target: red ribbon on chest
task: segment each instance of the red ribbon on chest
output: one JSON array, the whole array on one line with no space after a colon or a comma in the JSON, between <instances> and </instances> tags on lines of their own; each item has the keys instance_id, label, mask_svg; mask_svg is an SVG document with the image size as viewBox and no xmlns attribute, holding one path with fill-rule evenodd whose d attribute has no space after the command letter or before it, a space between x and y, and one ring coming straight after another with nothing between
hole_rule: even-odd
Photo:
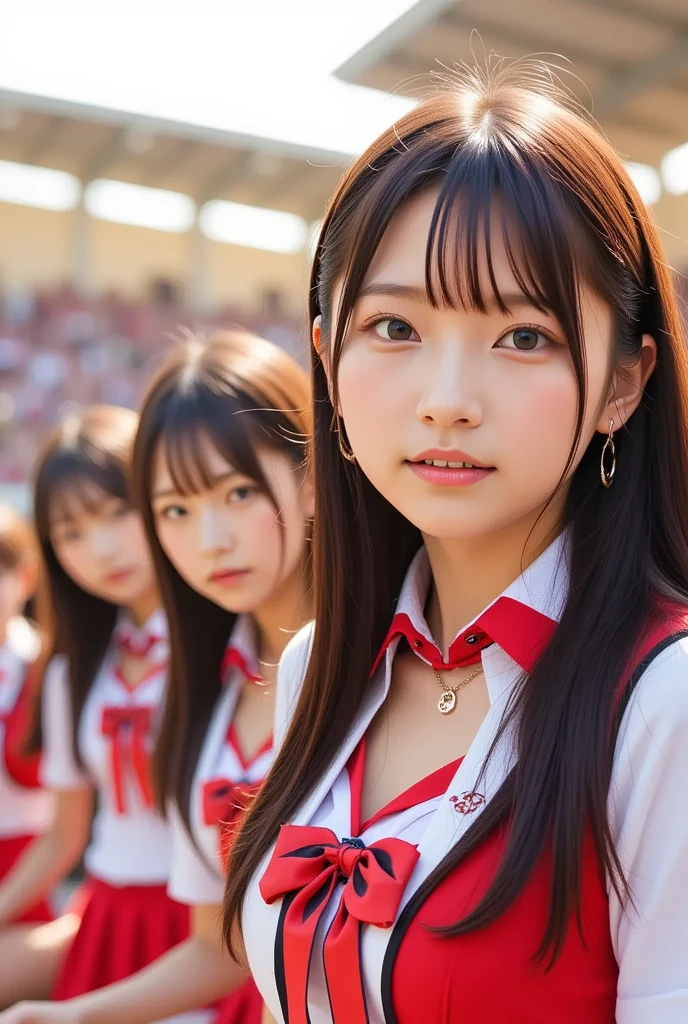
<instances>
[{"instance_id":1,"label":"red ribbon on chest","mask_svg":"<svg viewBox=\"0 0 688 1024\"><path fill-rule=\"evenodd\" d=\"M291 1024L309 1024L307 1005L308 977L315 935L319 922L338 883L343 883L341 900L324 942L323 957L333 1019L351 1024L368 1024L360 956L360 932L362 923L388 929L393 924L404 892L419 857L417 847L401 839L385 838L366 847L360 839L351 838L340 841L331 830L321 827L282 825L272 858L259 883L262 898L269 904L285 898L276 941L282 948L288 1019Z\"/></svg>"},{"instance_id":2,"label":"red ribbon on chest","mask_svg":"<svg viewBox=\"0 0 688 1024\"><path fill-rule=\"evenodd\" d=\"M25 754L24 747L31 728L36 694L36 677L34 669L31 665L26 671L23 682L13 706L0 713L0 720L4 725L4 746L3 755L6 771L15 783L27 789L40 788L39 774L40 754ZM4 670L0 670L0 682L4 681L6 677Z\"/></svg>"},{"instance_id":3,"label":"red ribbon on chest","mask_svg":"<svg viewBox=\"0 0 688 1024\"><path fill-rule=\"evenodd\" d=\"M103 709L101 728L102 734L110 739L111 767L117 814L126 814L126 806L124 786L125 774L125 762L128 755L143 803L146 807L151 808L154 802L150 773L150 762L147 743L152 721L152 709L148 707L122 707L110 706Z\"/></svg>"},{"instance_id":4,"label":"red ribbon on chest","mask_svg":"<svg viewBox=\"0 0 688 1024\"><path fill-rule=\"evenodd\" d=\"M260 783L234 782L225 778L214 778L205 783L202 790L202 805L203 821L206 826L217 826L219 832L218 845L220 863L225 874L232 840L241 819L260 787Z\"/></svg>"}]
</instances>

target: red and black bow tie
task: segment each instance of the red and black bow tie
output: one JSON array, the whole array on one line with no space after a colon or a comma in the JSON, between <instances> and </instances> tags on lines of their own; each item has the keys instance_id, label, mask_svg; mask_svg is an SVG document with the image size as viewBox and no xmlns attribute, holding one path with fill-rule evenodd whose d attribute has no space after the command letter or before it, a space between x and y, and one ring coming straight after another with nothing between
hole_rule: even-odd
<instances>
[{"instance_id":1,"label":"red and black bow tie","mask_svg":"<svg viewBox=\"0 0 688 1024\"><path fill-rule=\"evenodd\" d=\"M418 848L402 839L387 838L367 846L358 838L339 840L331 830L319 827L283 825L280 831L275 850L259 885L263 899L269 904L284 899L274 954L283 961L284 991L280 993L286 1018L290 1024L309 1024L307 1004L308 980L316 929L338 883L343 884L340 902L324 941L323 958L333 1020L354 1024L368 1024L360 953L360 931L363 924L386 928L393 924L404 892L419 857Z\"/></svg>"}]
</instances>

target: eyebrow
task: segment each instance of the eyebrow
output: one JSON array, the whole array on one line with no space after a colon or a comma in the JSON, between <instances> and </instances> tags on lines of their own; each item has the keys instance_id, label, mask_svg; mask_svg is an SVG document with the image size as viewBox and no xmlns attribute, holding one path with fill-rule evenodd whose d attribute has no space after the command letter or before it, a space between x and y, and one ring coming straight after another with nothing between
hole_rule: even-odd
<instances>
[{"instance_id":1,"label":"eyebrow","mask_svg":"<svg viewBox=\"0 0 688 1024\"><path fill-rule=\"evenodd\" d=\"M214 476L210 478L209 484L209 488L215 487L219 484L232 478L241 475L238 470L232 469ZM176 496L184 493L179 491L174 485L167 488L157 490L152 493L152 499L158 499L163 497Z\"/></svg>"},{"instance_id":2,"label":"eyebrow","mask_svg":"<svg viewBox=\"0 0 688 1024\"><path fill-rule=\"evenodd\" d=\"M359 299L372 295L387 296L413 300L429 306L430 303L426 288L389 282L372 282L363 287L358 294ZM510 310L526 306L538 309L542 308L521 291L500 294L501 302ZM499 308L500 302L494 294L484 302L487 309Z\"/></svg>"}]
</instances>

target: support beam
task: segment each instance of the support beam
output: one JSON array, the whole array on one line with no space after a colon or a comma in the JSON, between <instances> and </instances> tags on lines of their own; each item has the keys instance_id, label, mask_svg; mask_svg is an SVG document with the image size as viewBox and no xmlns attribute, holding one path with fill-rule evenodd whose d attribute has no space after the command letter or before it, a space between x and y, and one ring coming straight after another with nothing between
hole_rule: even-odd
<instances>
[{"instance_id":1,"label":"support beam","mask_svg":"<svg viewBox=\"0 0 688 1024\"><path fill-rule=\"evenodd\" d=\"M79 204L73 212L72 219L72 275L76 293L87 299L92 293L93 287L93 273L92 254L91 221L85 206L83 192Z\"/></svg>"},{"instance_id":2,"label":"support beam","mask_svg":"<svg viewBox=\"0 0 688 1024\"><path fill-rule=\"evenodd\" d=\"M159 186L160 180L168 177L187 163L197 148L197 144L194 140L183 138L172 141L168 144L162 146L163 151L156 159L152 159L148 165L144 165L144 171L141 183L147 186L154 187Z\"/></svg>"},{"instance_id":3,"label":"support beam","mask_svg":"<svg viewBox=\"0 0 688 1024\"><path fill-rule=\"evenodd\" d=\"M596 95L594 101L593 113L598 120L608 119L625 106L627 102L646 90L665 84L678 72L685 69L688 62L688 32L676 37L669 48L646 61L635 63L632 68L613 77Z\"/></svg>"},{"instance_id":4,"label":"support beam","mask_svg":"<svg viewBox=\"0 0 688 1024\"><path fill-rule=\"evenodd\" d=\"M206 180L198 189L195 198L199 208L206 202L221 197L226 191L244 179L251 168L252 152L244 151L230 163L226 164L224 169Z\"/></svg>"},{"instance_id":5,"label":"support beam","mask_svg":"<svg viewBox=\"0 0 688 1024\"><path fill-rule=\"evenodd\" d=\"M335 70L334 74L345 81L355 83L360 80L361 75L374 65L382 61L429 23L433 22L448 8L453 4L454 0L416 0L415 4L392 22Z\"/></svg>"},{"instance_id":6,"label":"support beam","mask_svg":"<svg viewBox=\"0 0 688 1024\"><path fill-rule=\"evenodd\" d=\"M585 5L596 10L602 10L612 13L617 13L625 18L632 18L638 21L644 21L654 29L662 28L678 34L685 31L688 26L688 19L657 9L657 5L651 0L646 0L646 6L633 0L581 0L577 0L578 5Z\"/></svg>"},{"instance_id":7,"label":"support beam","mask_svg":"<svg viewBox=\"0 0 688 1024\"><path fill-rule=\"evenodd\" d=\"M82 181L85 185L92 180L103 176L108 169L119 158L126 148L127 128L120 128L112 132L106 143L90 155L84 166L80 175Z\"/></svg>"},{"instance_id":8,"label":"support beam","mask_svg":"<svg viewBox=\"0 0 688 1024\"><path fill-rule=\"evenodd\" d=\"M527 30L523 30L493 22L475 15L462 14L459 10L451 10L443 17L443 23L450 29L458 29L468 32L476 30L481 37L486 40L486 49L491 46L490 37L497 37L499 42L514 47L514 53L503 55L519 57L525 53L534 55L535 51L545 56L560 54L574 65L586 65L592 69L622 74L628 70L628 62L609 57L603 57L582 47L571 46L568 41L547 34L546 27L542 34ZM448 35L447 44L451 48L451 39Z\"/></svg>"},{"instance_id":9,"label":"support beam","mask_svg":"<svg viewBox=\"0 0 688 1024\"><path fill-rule=\"evenodd\" d=\"M258 188L256 194L255 205L269 207L282 196L288 195L292 188L300 183L307 172L307 167L304 161L294 162L283 172L269 178L262 178L263 186Z\"/></svg>"},{"instance_id":10,"label":"support beam","mask_svg":"<svg viewBox=\"0 0 688 1024\"><path fill-rule=\"evenodd\" d=\"M21 162L28 164L41 164L56 144L63 132L66 123L65 118L59 116L50 117L28 143L21 157Z\"/></svg>"},{"instance_id":11,"label":"support beam","mask_svg":"<svg viewBox=\"0 0 688 1024\"><path fill-rule=\"evenodd\" d=\"M209 244L208 240L201 230L197 219L188 236L189 246L188 285L188 303L190 311L194 316L201 317L208 312L210 304L209 297L209 283L208 279L209 269L208 255L209 251Z\"/></svg>"}]
</instances>

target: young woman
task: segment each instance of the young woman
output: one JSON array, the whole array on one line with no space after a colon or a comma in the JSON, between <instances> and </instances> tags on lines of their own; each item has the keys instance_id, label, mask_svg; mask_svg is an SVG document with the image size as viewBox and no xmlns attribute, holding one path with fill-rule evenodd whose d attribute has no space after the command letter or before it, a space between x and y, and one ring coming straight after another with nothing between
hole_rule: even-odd
<instances>
[{"instance_id":1,"label":"young woman","mask_svg":"<svg viewBox=\"0 0 688 1024\"><path fill-rule=\"evenodd\" d=\"M37 581L38 551L33 530L19 514L8 506L0 506L0 882L5 878L29 844L49 827L52 816L52 798L40 785L38 756L25 754L25 746L35 701L36 661L41 649L38 634L23 614L24 607L33 596ZM44 995L49 992L65 949L75 930L76 920L71 914L53 922L53 910L46 899L41 899L15 919L5 923L0 932L0 1006L7 1005L20 994Z\"/></svg>"},{"instance_id":2,"label":"young woman","mask_svg":"<svg viewBox=\"0 0 688 1024\"><path fill-rule=\"evenodd\" d=\"M39 787L37 755L27 756L24 749L29 730L34 699L35 673L32 668L40 652L38 633L23 616L23 609L34 593L37 581L38 551L32 530L27 522L10 507L2 506L0 510L0 747L2 754L0 761L0 882L5 878L28 845L49 827L52 811L51 796ZM13 919L23 923L48 922L53 915L46 901L41 900Z\"/></svg>"},{"instance_id":3,"label":"young woman","mask_svg":"<svg viewBox=\"0 0 688 1024\"><path fill-rule=\"evenodd\" d=\"M275 765L233 846L228 875L226 934L238 956L241 933L254 979L274 1016L291 1024L470 1021L506 1024L678 1024L688 1019L688 816L682 811L688 763L688 368L676 300L655 227L619 159L590 123L542 86L537 67L501 65L483 79L475 72L448 84L386 132L346 173L330 205L317 248L310 295L314 345L315 559L316 622L291 642L279 672Z\"/></svg>"},{"instance_id":4,"label":"young woman","mask_svg":"<svg viewBox=\"0 0 688 1024\"><path fill-rule=\"evenodd\" d=\"M24 1004L2 1018L3 1023L137 1024L217 1001L240 985L216 1014L206 1014L218 1024L259 1024L264 1006L255 986L223 950L220 927L227 845L237 821L271 764L274 684L277 664L284 646L308 617L312 490L304 468L306 440L310 433L310 396L306 374L282 350L250 334L230 332L213 335L206 345L194 340L173 353L152 384L144 401L134 453L134 479L170 627L170 678L156 757L157 787L171 819L173 842L170 894L191 906L191 938L134 978L62 1005Z\"/></svg>"},{"instance_id":5,"label":"young woman","mask_svg":"<svg viewBox=\"0 0 688 1024\"><path fill-rule=\"evenodd\" d=\"M134 412L100 405L68 419L54 433L38 462L35 489L35 516L54 622L48 648L49 663L42 681L42 721L37 722L33 743L42 749L41 781L56 796L53 825L29 846L0 885L0 922L16 919L60 881L78 861L88 842L94 795L99 801L85 860L90 877L82 921L53 992L53 999L65 999L130 975L187 937L188 910L166 896L170 861L169 827L155 809L148 762L167 668L168 644L151 562L140 517L133 511L128 495L127 468L137 422Z\"/></svg>"}]
</instances>

